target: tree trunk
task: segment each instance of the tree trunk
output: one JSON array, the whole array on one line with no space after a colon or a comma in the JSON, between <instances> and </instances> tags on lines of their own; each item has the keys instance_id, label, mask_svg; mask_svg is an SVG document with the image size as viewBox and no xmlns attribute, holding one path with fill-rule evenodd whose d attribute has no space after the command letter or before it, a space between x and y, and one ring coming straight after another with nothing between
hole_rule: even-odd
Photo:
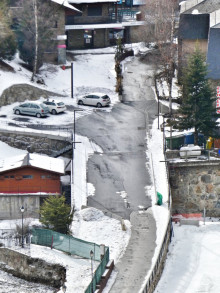
<instances>
[{"instance_id":1,"label":"tree trunk","mask_svg":"<svg viewBox=\"0 0 220 293\"><path fill-rule=\"evenodd\" d=\"M35 29L35 52L34 61L33 72L32 76L31 81L34 81L34 77L35 77L37 72L38 56L38 37L39 39L38 30L38 20L37 9L37 5L36 1L38 0L33 0L34 13Z\"/></svg>"}]
</instances>

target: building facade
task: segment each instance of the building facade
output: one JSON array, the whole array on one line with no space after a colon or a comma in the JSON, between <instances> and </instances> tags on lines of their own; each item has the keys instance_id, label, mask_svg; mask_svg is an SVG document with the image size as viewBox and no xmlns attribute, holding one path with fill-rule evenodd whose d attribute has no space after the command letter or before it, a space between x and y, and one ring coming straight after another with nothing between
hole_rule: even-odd
<instances>
[{"instance_id":1,"label":"building facade","mask_svg":"<svg viewBox=\"0 0 220 293\"><path fill-rule=\"evenodd\" d=\"M39 209L45 198L46 198L50 195L61 195L62 191L61 186L61 176L65 173L63 160L35 154L31 154L27 154L14 157L5 160L1 160L0 165L0 219L16 219L20 217L20 209L22 205L25 210L25 217L39 218Z\"/></svg>"},{"instance_id":2,"label":"building facade","mask_svg":"<svg viewBox=\"0 0 220 293\"><path fill-rule=\"evenodd\" d=\"M190 54L195 50L196 46L203 52L206 57L208 68L208 78L213 79L220 79L220 65L219 67L220 58L218 52L219 41L220 31L220 4L219 0L206 0L202 1L196 0L189 0L181 4L180 15L179 27L178 44L178 56L179 78L181 77L182 73L182 69L187 65L187 61ZM188 10L184 10L185 7Z\"/></svg>"}]
</instances>

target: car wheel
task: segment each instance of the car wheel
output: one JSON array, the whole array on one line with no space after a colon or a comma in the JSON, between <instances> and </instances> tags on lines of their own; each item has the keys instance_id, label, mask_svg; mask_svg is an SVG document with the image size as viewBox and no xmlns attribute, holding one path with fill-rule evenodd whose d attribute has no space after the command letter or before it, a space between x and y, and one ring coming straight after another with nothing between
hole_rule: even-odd
<instances>
[{"instance_id":1,"label":"car wheel","mask_svg":"<svg viewBox=\"0 0 220 293\"><path fill-rule=\"evenodd\" d=\"M18 115L20 114L20 111L19 110L15 110L15 114Z\"/></svg>"},{"instance_id":2,"label":"car wheel","mask_svg":"<svg viewBox=\"0 0 220 293\"><path fill-rule=\"evenodd\" d=\"M97 103L97 107L100 108L102 107L102 104L101 103Z\"/></svg>"},{"instance_id":3,"label":"car wheel","mask_svg":"<svg viewBox=\"0 0 220 293\"><path fill-rule=\"evenodd\" d=\"M37 118L41 118L41 114L39 113L37 113L36 116Z\"/></svg>"},{"instance_id":4,"label":"car wheel","mask_svg":"<svg viewBox=\"0 0 220 293\"><path fill-rule=\"evenodd\" d=\"M54 115L58 114L56 113L58 112L54 109L50 112Z\"/></svg>"},{"instance_id":5,"label":"car wheel","mask_svg":"<svg viewBox=\"0 0 220 293\"><path fill-rule=\"evenodd\" d=\"M83 101L81 100L79 100L78 103L78 105L83 105Z\"/></svg>"}]
</instances>

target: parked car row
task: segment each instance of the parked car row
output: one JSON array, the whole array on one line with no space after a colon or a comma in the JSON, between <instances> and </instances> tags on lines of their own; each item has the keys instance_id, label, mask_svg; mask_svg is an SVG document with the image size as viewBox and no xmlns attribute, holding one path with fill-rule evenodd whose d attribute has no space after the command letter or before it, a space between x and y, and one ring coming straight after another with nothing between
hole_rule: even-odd
<instances>
[{"instance_id":1,"label":"parked car row","mask_svg":"<svg viewBox=\"0 0 220 293\"><path fill-rule=\"evenodd\" d=\"M40 102L29 102L23 103L13 108L13 110L14 114L19 115L21 114L35 116L38 118L44 117L48 115L50 113L54 115L65 111L66 109L66 107L64 103L62 102L55 102L54 100L52 101L46 100L48 101Z\"/></svg>"},{"instance_id":2,"label":"parked car row","mask_svg":"<svg viewBox=\"0 0 220 293\"><path fill-rule=\"evenodd\" d=\"M26 102L19 105L13 108L13 110L14 114L19 115L21 114L35 116L38 118L44 117L48 115L50 113L54 115L66 111L66 107L64 103L60 101L53 101L47 100L43 102ZM104 107L110 105L111 101L109 96L108 95L104 95L100 93L93 93L88 95L81 97L77 99L77 104L80 105L87 105L94 106L99 108Z\"/></svg>"}]
</instances>

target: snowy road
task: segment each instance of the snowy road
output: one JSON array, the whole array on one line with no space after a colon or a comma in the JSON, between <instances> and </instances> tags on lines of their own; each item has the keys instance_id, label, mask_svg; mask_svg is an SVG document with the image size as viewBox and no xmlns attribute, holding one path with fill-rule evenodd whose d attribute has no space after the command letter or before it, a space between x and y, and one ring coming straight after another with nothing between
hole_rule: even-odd
<instances>
[{"instance_id":1,"label":"snowy road","mask_svg":"<svg viewBox=\"0 0 220 293\"><path fill-rule=\"evenodd\" d=\"M165 268L160 281L154 293L220 293L220 287L219 277L220 267L220 255L219 251L220 243L220 223L207 223L204 225L200 221L200 227L192 226L179 226L179 224L174 224L174 236L171 243Z\"/></svg>"}]
</instances>

